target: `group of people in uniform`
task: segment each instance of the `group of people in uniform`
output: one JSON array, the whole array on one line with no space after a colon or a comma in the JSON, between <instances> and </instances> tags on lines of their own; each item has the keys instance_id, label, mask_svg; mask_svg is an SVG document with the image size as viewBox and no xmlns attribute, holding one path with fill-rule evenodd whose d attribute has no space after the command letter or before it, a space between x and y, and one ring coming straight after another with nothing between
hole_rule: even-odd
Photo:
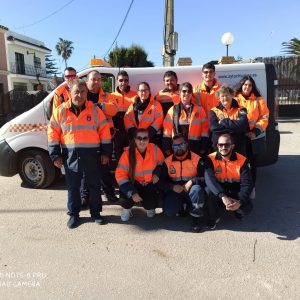
<instances>
[{"instance_id":1,"label":"group of people in uniform","mask_svg":"<svg viewBox=\"0 0 300 300\"><path fill-rule=\"evenodd\" d=\"M98 224L105 224L106 220L101 215L103 199L114 202L119 202L122 207L121 220L126 223L132 216L132 206L141 205L146 211L147 217L154 218L158 205L162 205L163 213L168 216L183 216L188 214L192 216L191 228L192 232L199 232L204 228L203 221L209 229L214 229L220 218L219 209L220 205L240 219L252 211L252 201L255 197L256 164L255 159L257 154L252 146L253 140L263 136L268 124L269 112L265 101L260 94L252 77L248 76L243 77L235 90L226 85L220 85L215 76L215 67L211 62L202 66L202 80L200 86L194 87L188 82L179 83L175 71L166 71L163 77L165 88L153 96L148 82L139 82L136 91L131 90L128 73L124 70L119 72L116 79L117 84L115 93L103 92L101 81L101 74L94 70L87 74L86 80L78 79L75 69L68 67L64 72L66 84L56 90L53 100L53 112L48 128L48 145L50 157L57 168L64 166L68 192L67 206L69 218L67 225L70 229L78 226L80 209L88 202L92 219ZM111 173L112 155L118 163L115 172L115 179ZM115 181L119 191L119 199L115 193ZM102 198L100 193L102 187Z\"/></svg>"}]
</instances>

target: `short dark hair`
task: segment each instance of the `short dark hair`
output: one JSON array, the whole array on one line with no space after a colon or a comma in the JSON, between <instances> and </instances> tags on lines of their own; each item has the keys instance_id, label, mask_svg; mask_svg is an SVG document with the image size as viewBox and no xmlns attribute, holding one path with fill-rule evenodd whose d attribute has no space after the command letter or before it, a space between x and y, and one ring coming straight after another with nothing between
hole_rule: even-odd
<instances>
[{"instance_id":1,"label":"short dark hair","mask_svg":"<svg viewBox=\"0 0 300 300\"><path fill-rule=\"evenodd\" d=\"M209 62L205 64L202 66L202 71L204 71L204 69L212 69L215 73L215 65L211 62Z\"/></svg>"},{"instance_id":2,"label":"short dark hair","mask_svg":"<svg viewBox=\"0 0 300 300\"><path fill-rule=\"evenodd\" d=\"M178 79L176 72L172 71L173 70L169 70L165 72L163 78L164 79L167 77L174 77L177 81Z\"/></svg>"},{"instance_id":3,"label":"short dark hair","mask_svg":"<svg viewBox=\"0 0 300 300\"><path fill-rule=\"evenodd\" d=\"M129 77L128 73L124 70L122 70L118 72L117 77L118 78L120 76L125 76L129 78Z\"/></svg>"},{"instance_id":4,"label":"short dark hair","mask_svg":"<svg viewBox=\"0 0 300 300\"><path fill-rule=\"evenodd\" d=\"M180 85L179 89L181 92L183 88L186 87L191 94L193 91L193 87L191 83L189 82L185 82L181 84Z\"/></svg>"},{"instance_id":5,"label":"short dark hair","mask_svg":"<svg viewBox=\"0 0 300 300\"><path fill-rule=\"evenodd\" d=\"M178 133L174 135L172 139L172 143L176 140L181 139L179 138L183 138L185 142L187 142L187 138L186 135L185 135L182 133Z\"/></svg>"},{"instance_id":6,"label":"short dark hair","mask_svg":"<svg viewBox=\"0 0 300 300\"><path fill-rule=\"evenodd\" d=\"M87 86L86 81L85 81L81 79L76 79L72 81L70 85L70 87L71 91L73 87L76 86L80 87L81 86L85 86L86 89L88 89Z\"/></svg>"},{"instance_id":7,"label":"short dark hair","mask_svg":"<svg viewBox=\"0 0 300 300\"><path fill-rule=\"evenodd\" d=\"M72 71L76 73L78 72L72 67L66 67L64 70L64 72L67 71L71 72Z\"/></svg>"},{"instance_id":8,"label":"short dark hair","mask_svg":"<svg viewBox=\"0 0 300 300\"><path fill-rule=\"evenodd\" d=\"M146 85L148 88L150 92L150 86L148 82L142 81L144 82L139 82L137 86L137 90L139 90L139 86L142 85Z\"/></svg>"},{"instance_id":9,"label":"short dark hair","mask_svg":"<svg viewBox=\"0 0 300 300\"><path fill-rule=\"evenodd\" d=\"M87 79L88 79L91 73L95 73L99 75L101 79L102 77L100 72L96 70L94 70L90 71L87 75Z\"/></svg>"}]
</instances>

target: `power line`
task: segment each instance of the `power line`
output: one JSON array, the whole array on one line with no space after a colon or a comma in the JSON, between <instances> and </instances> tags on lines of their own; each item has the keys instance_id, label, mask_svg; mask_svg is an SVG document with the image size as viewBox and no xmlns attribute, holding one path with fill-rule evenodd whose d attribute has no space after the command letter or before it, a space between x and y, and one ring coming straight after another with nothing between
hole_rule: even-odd
<instances>
[{"instance_id":1,"label":"power line","mask_svg":"<svg viewBox=\"0 0 300 300\"><path fill-rule=\"evenodd\" d=\"M33 23L19 27L11 28L14 30L27 28L35 25L40 23L54 15L59 12L64 8L76 0L72 0L68 2L64 5L52 13L45 17Z\"/></svg>"},{"instance_id":2,"label":"power line","mask_svg":"<svg viewBox=\"0 0 300 300\"><path fill-rule=\"evenodd\" d=\"M104 60L105 58L106 57L113 46L119 35L127 18L128 15L134 1L135 0L132 0L127 11L122 23L115 38L110 47L107 51L104 56Z\"/></svg>"}]
</instances>

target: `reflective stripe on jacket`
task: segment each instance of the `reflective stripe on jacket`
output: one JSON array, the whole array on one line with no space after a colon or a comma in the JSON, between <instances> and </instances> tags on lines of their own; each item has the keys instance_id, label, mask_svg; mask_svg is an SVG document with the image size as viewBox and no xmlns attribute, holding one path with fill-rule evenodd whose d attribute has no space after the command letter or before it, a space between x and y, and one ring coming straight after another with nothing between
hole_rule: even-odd
<instances>
[{"instance_id":1,"label":"reflective stripe on jacket","mask_svg":"<svg viewBox=\"0 0 300 300\"><path fill-rule=\"evenodd\" d=\"M173 155L171 155L165 159L165 163L167 167L168 171L168 175L170 179L174 182L178 183L179 182L186 182L198 176L197 171L198 173L198 165L200 158L200 156L192 152L190 152L188 157L181 161L176 159L175 160Z\"/></svg>"},{"instance_id":2,"label":"reflective stripe on jacket","mask_svg":"<svg viewBox=\"0 0 300 300\"><path fill-rule=\"evenodd\" d=\"M111 155L111 135L107 121L101 109L95 104L89 101L85 101L85 108L79 113L78 117L70 110L71 106L71 101L69 101L64 103L54 111L48 126L48 147L50 156L53 161L56 157L61 156L61 148L66 150L66 152L73 152L77 149L96 149L101 150L101 154L109 156Z\"/></svg>"},{"instance_id":3,"label":"reflective stripe on jacket","mask_svg":"<svg viewBox=\"0 0 300 300\"><path fill-rule=\"evenodd\" d=\"M146 184L152 182L152 176L153 172L157 165L163 164L164 156L161 150L155 144L149 143L146 150L144 158L136 148L136 160L135 175L134 179L141 184ZM129 149L127 148L123 153L119 160L118 165L115 172L115 177L118 184L121 189L123 185L131 186L134 184L130 181L129 174ZM126 194L126 192L122 191Z\"/></svg>"},{"instance_id":4,"label":"reflective stripe on jacket","mask_svg":"<svg viewBox=\"0 0 300 300\"><path fill-rule=\"evenodd\" d=\"M221 86L217 81L216 79L215 82L213 86L210 90L210 92L208 92L204 83L203 81L198 87L194 88L194 92L193 97L195 99L196 103L199 103L199 97L200 99L200 103L204 110L207 115L210 110L214 107L215 107L219 104L219 100L216 96L216 92Z\"/></svg>"},{"instance_id":5,"label":"reflective stripe on jacket","mask_svg":"<svg viewBox=\"0 0 300 300\"><path fill-rule=\"evenodd\" d=\"M134 111L133 104L130 105L124 117L124 122L125 128L127 131L132 128L146 128L152 127L157 131L161 129L162 128L163 120L163 113L162 108L159 102L155 101L153 97L151 97L148 105L144 111L139 122L139 125L137 125Z\"/></svg>"},{"instance_id":6,"label":"reflective stripe on jacket","mask_svg":"<svg viewBox=\"0 0 300 300\"><path fill-rule=\"evenodd\" d=\"M240 182L241 176L241 175L240 171L246 160L246 157L236 152L235 151L236 156L234 158L236 159L224 160L222 157L219 152L215 152L208 155L208 156L211 160L213 164L215 176L220 183L229 183Z\"/></svg>"},{"instance_id":7,"label":"reflective stripe on jacket","mask_svg":"<svg viewBox=\"0 0 300 300\"><path fill-rule=\"evenodd\" d=\"M163 123L163 137L171 138L177 133L175 128L181 125L189 125L189 129L188 140L199 140L203 137L209 137L208 121L205 113L202 107L197 105L193 105L193 110L189 119L183 107L180 111L180 115L178 120L179 124L175 124L175 120L174 115L177 109L181 107L179 103L170 108L167 114Z\"/></svg>"},{"instance_id":8,"label":"reflective stripe on jacket","mask_svg":"<svg viewBox=\"0 0 300 300\"><path fill-rule=\"evenodd\" d=\"M240 92L237 96L237 98L239 105L245 107L247 110L247 114L249 125L250 130L257 128L260 132L261 133L265 132L268 125L269 117L269 110L267 106L266 102L263 97L256 97L252 92L251 94L247 100Z\"/></svg>"}]
</instances>

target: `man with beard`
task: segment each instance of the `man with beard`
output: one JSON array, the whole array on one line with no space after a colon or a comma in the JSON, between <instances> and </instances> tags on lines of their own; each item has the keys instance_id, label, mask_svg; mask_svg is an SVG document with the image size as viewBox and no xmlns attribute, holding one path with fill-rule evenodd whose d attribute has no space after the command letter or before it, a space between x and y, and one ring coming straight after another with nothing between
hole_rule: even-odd
<instances>
[{"instance_id":1,"label":"man with beard","mask_svg":"<svg viewBox=\"0 0 300 300\"><path fill-rule=\"evenodd\" d=\"M179 87L177 75L174 71L168 70L170 71L166 71L163 78L164 82L165 88L157 93L155 97L155 101L156 99L161 104L163 111L164 117L165 117L170 107L171 107L175 104L177 104L180 102Z\"/></svg>"},{"instance_id":2,"label":"man with beard","mask_svg":"<svg viewBox=\"0 0 300 300\"><path fill-rule=\"evenodd\" d=\"M207 203L209 219L207 224L209 228L213 230L220 219L218 211L219 205L223 204L226 210L235 214L236 218L240 219L245 215L250 213L252 209L252 204L250 198L250 194L252 190L252 179L249 165L246 157L238 153L234 149L235 146L231 135L227 133L224 133L219 136L217 145L218 151L210 154L209 154L205 162L205 182L207 186L208 198Z\"/></svg>"},{"instance_id":3,"label":"man with beard","mask_svg":"<svg viewBox=\"0 0 300 300\"><path fill-rule=\"evenodd\" d=\"M159 177L160 177L159 186L165 194L163 204L163 211L168 216L173 216L181 213L184 208L187 207L189 213L192 217L192 223L191 230L194 232L200 232L201 228L200 219L203 215L203 208L205 199L204 184L204 165L200 156L189 150L187 140L183 134L178 134L173 137L172 144L173 154L166 158L163 164L160 168Z\"/></svg>"}]
</instances>

